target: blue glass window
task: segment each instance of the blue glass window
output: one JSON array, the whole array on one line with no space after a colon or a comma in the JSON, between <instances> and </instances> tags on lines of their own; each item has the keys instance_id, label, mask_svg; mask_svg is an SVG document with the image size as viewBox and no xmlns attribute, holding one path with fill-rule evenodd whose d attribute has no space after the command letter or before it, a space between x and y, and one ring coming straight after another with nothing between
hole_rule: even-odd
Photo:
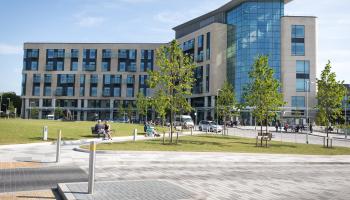
<instances>
[{"instance_id":1,"label":"blue glass window","mask_svg":"<svg viewBox=\"0 0 350 200\"><path fill-rule=\"evenodd\" d=\"M67 87L67 96L74 96L74 88L72 87Z\"/></svg>"},{"instance_id":2,"label":"blue glass window","mask_svg":"<svg viewBox=\"0 0 350 200\"><path fill-rule=\"evenodd\" d=\"M304 56L305 54L305 26L303 25L292 25L292 55L295 56Z\"/></svg>"},{"instance_id":3,"label":"blue glass window","mask_svg":"<svg viewBox=\"0 0 350 200\"><path fill-rule=\"evenodd\" d=\"M132 87L128 87L127 90L127 97L134 97L134 88Z\"/></svg>"},{"instance_id":4,"label":"blue glass window","mask_svg":"<svg viewBox=\"0 0 350 200\"><path fill-rule=\"evenodd\" d=\"M51 87L49 86L45 86L44 91L44 96L51 96L52 95L51 92Z\"/></svg>"},{"instance_id":5,"label":"blue glass window","mask_svg":"<svg viewBox=\"0 0 350 200\"><path fill-rule=\"evenodd\" d=\"M125 72L126 70L126 63L124 62L120 62L119 65L119 71L121 72Z\"/></svg>"},{"instance_id":6,"label":"blue glass window","mask_svg":"<svg viewBox=\"0 0 350 200\"><path fill-rule=\"evenodd\" d=\"M33 95L34 96L40 96L40 86L34 86Z\"/></svg>"},{"instance_id":7,"label":"blue glass window","mask_svg":"<svg viewBox=\"0 0 350 200\"><path fill-rule=\"evenodd\" d=\"M78 62L77 61L73 61L72 63L71 61L71 71L77 71L78 69Z\"/></svg>"},{"instance_id":8,"label":"blue glass window","mask_svg":"<svg viewBox=\"0 0 350 200\"><path fill-rule=\"evenodd\" d=\"M115 97L120 97L121 95L121 91L120 87L117 87L113 89L114 98Z\"/></svg>"},{"instance_id":9,"label":"blue glass window","mask_svg":"<svg viewBox=\"0 0 350 200\"><path fill-rule=\"evenodd\" d=\"M305 97L303 96L293 96L292 99L292 107L299 108L304 108L305 106Z\"/></svg>"},{"instance_id":10,"label":"blue glass window","mask_svg":"<svg viewBox=\"0 0 350 200\"><path fill-rule=\"evenodd\" d=\"M91 87L90 96L95 97L97 97L97 87Z\"/></svg>"},{"instance_id":11,"label":"blue glass window","mask_svg":"<svg viewBox=\"0 0 350 200\"><path fill-rule=\"evenodd\" d=\"M110 71L110 63L108 62L102 62L102 71L105 72Z\"/></svg>"}]
</instances>

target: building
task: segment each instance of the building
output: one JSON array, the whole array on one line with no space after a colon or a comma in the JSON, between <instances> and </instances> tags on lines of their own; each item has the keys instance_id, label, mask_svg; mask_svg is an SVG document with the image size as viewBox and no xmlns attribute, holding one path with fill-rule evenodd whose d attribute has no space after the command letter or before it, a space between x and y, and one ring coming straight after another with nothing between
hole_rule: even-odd
<instances>
[{"instance_id":1,"label":"building","mask_svg":"<svg viewBox=\"0 0 350 200\"><path fill-rule=\"evenodd\" d=\"M317 44L316 29L316 17L298 16L284 16L284 6L292 0L233 0L218 9L189 21L174 28L176 39L181 43L184 52L193 56L198 66L195 72L196 82L193 89L193 94L189 99L199 119L215 118L214 113L215 101L219 90L226 79L234 85L237 100L241 101L245 86L249 81L249 74L255 59L259 55L269 55L269 63L275 72L275 78L283 82L281 90L287 103L281 116L292 123L301 123L299 117L304 123L308 115L313 116L312 109L315 105L316 87L314 83L316 79L316 48ZM98 112L100 118L114 118L117 106L121 101L125 105L134 100L138 90L147 91L147 86L140 87L141 79L147 78L147 73L141 72L145 67L142 57L144 52L151 52L154 70L154 51L160 44L54 44L26 43L24 47L25 51L25 66L23 72L23 117L28 117L32 103L40 109L39 118L44 116L58 106L74 110L76 118L81 120L91 119L93 113ZM120 96L109 95L108 91L117 90L115 85L105 84L105 74L113 76L121 76L121 82L118 86L120 92ZM253 124L253 118L248 108L242 115L245 124ZM134 54L130 62L129 56L123 63L123 54ZM65 76L71 83L63 83L59 81ZM46 81L46 76L51 77L52 81L50 87ZM109 51L112 56L107 59L103 56ZM134 84L128 84L130 77L134 77ZM127 69L125 72L119 69ZM109 102L107 105L101 102Z\"/></svg>"}]
</instances>

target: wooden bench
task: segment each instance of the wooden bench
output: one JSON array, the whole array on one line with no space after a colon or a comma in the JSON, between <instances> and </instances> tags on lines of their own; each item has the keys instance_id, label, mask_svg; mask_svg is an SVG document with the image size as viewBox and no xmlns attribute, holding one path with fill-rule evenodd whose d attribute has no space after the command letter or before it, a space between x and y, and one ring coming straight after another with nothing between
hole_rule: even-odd
<instances>
[{"instance_id":1,"label":"wooden bench","mask_svg":"<svg viewBox=\"0 0 350 200\"><path fill-rule=\"evenodd\" d=\"M258 136L256 138L256 147L259 147L257 146L263 147L263 143L265 140L265 147L268 147L268 141L271 141L272 139L272 133L260 132L258 132Z\"/></svg>"}]
</instances>

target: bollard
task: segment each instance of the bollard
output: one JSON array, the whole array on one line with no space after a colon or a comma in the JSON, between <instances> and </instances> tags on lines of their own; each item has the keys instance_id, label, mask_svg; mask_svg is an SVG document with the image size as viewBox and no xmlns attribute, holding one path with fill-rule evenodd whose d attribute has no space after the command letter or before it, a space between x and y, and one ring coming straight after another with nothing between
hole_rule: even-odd
<instances>
[{"instance_id":1,"label":"bollard","mask_svg":"<svg viewBox=\"0 0 350 200\"><path fill-rule=\"evenodd\" d=\"M58 133L57 142L56 157L56 163L59 163L60 161L61 147L61 130L59 130Z\"/></svg>"},{"instance_id":2,"label":"bollard","mask_svg":"<svg viewBox=\"0 0 350 200\"><path fill-rule=\"evenodd\" d=\"M42 136L43 141L47 141L48 139L48 126L44 126L43 129L43 138Z\"/></svg>"},{"instance_id":3,"label":"bollard","mask_svg":"<svg viewBox=\"0 0 350 200\"><path fill-rule=\"evenodd\" d=\"M89 164L89 169L88 186L88 194L93 194L94 190L95 176L95 167L96 149L96 143L97 142L94 141L90 142L90 147Z\"/></svg>"},{"instance_id":4,"label":"bollard","mask_svg":"<svg viewBox=\"0 0 350 200\"><path fill-rule=\"evenodd\" d=\"M134 129L133 141L135 142L136 140L137 133L137 129Z\"/></svg>"}]
</instances>

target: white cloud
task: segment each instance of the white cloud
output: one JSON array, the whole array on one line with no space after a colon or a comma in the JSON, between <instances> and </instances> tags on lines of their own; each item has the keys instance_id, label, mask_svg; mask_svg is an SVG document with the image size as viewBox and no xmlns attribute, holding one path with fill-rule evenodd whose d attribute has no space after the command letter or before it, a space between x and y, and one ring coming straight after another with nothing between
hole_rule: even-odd
<instances>
[{"instance_id":1,"label":"white cloud","mask_svg":"<svg viewBox=\"0 0 350 200\"><path fill-rule=\"evenodd\" d=\"M1 44L0 44L0 55L5 55L20 54L22 53L22 47L18 45Z\"/></svg>"},{"instance_id":2,"label":"white cloud","mask_svg":"<svg viewBox=\"0 0 350 200\"><path fill-rule=\"evenodd\" d=\"M87 28L96 27L102 24L106 19L104 17L96 16L90 16L84 13L80 13L80 14L75 15L75 17L77 21L76 23L78 26Z\"/></svg>"}]
</instances>

